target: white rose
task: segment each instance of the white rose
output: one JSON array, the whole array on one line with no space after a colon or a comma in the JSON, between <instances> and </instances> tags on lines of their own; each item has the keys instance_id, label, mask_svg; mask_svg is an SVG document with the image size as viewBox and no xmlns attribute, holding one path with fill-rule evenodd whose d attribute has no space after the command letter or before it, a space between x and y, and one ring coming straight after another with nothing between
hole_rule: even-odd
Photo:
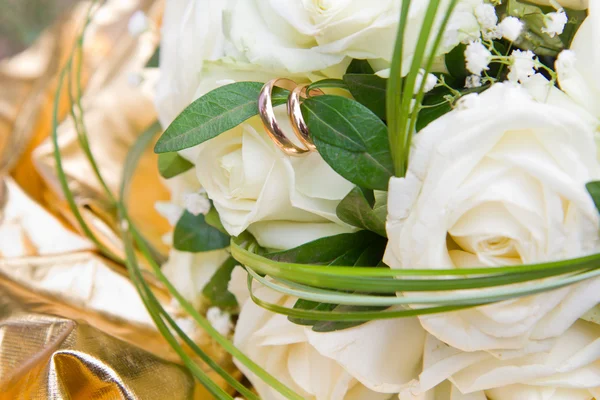
<instances>
[{"instance_id":1,"label":"white rose","mask_svg":"<svg viewBox=\"0 0 600 400\"><path fill-rule=\"evenodd\" d=\"M415 385L413 391L429 391L445 379L449 379L458 393L465 395L478 396L482 399L489 398L495 400L537 399L552 400L589 400L600 397L600 325L579 320L557 339L547 351L515 357L508 353L501 357L495 357L486 352L464 352L448 346L429 334L425 346L423 371L419 376L420 385Z\"/></svg>"},{"instance_id":2,"label":"white rose","mask_svg":"<svg viewBox=\"0 0 600 400\"><path fill-rule=\"evenodd\" d=\"M225 38L223 34L223 20L222 15L224 7L229 3L224 0L189 0L187 1L170 1L166 3L161 29L160 62L160 73L155 100L159 117L163 127L167 127L178 114L194 99L194 95L201 79L200 75L205 61L222 59L224 52Z\"/></svg>"},{"instance_id":3,"label":"white rose","mask_svg":"<svg viewBox=\"0 0 600 400\"><path fill-rule=\"evenodd\" d=\"M234 344L269 373L307 400L383 400L400 391L404 385L417 377L424 348L425 334L416 318L404 318L371 322L349 329L325 333L316 333L309 328L291 323L286 316L272 313L256 305L252 300L248 299L243 304L234 335ZM266 400L283 399L280 395L234 359L239 369L249 378L261 397ZM292 307L295 300L264 287L255 288L255 295L266 301ZM247 290L238 291L237 278L246 283L245 272L235 268L229 290L240 300L247 297Z\"/></svg>"},{"instance_id":4,"label":"white rose","mask_svg":"<svg viewBox=\"0 0 600 400\"><path fill-rule=\"evenodd\" d=\"M260 245L270 248L287 249L323 237L352 231L352 228L340 221L336 215L336 207L354 186L334 172L316 152L304 157L292 157L283 153L266 134L259 118L254 116L247 122L199 146L196 158L196 169L198 180L214 203L225 229L233 236L237 236L247 229L255 236Z\"/></svg>"},{"instance_id":5,"label":"white rose","mask_svg":"<svg viewBox=\"0 0 600 400\"><path fill-rule=\"evenodd\" d=\"M555 2L564 7L577 10L582 10L588 8L588 0L557 0ZM553 1L549 0L529 0L529 2L545 6L551 6ZM592 4L594 0L591 1Z\"/></svg>"},{"instance_id":6,"label":"white rose","mask_svg":"<svg viewBox=\"0 0 600 400\"><path fill-rule=\"evenodd\" d=\"M600 49L597 44L600 40L600 4L596 2L591 2L588 16L578 30L572 42L570 50L563 51L559 56L556 63L556 69L561 89L565 92L576 102L597 118L600 119L600 79L597 74L600 64Z\"/></svg>"},{"instance_id":7,"label":"white rose","mask_svg":"<svg viewBox=\"0 0 600 400\"><path fill-rule=\"evenodd\" d=\"M171 248L168 260L162 265L162 270L165 275L178 291L196 308L200 308L204 305L202 291L217 270L230 256L228 250L219 250L195 253L179 251ZM184 205L186 196L199 190L200 186L195 176L195 171L191 170L172 178L164 181L171 194L169 202L158 202L155 206L158 212L174 226L184 212ZM172 233L168 233L165 241L172 242Z\"/></svg>"},{"instance_id":8,"label":"white rose","mask_svg":"<svg viewBox=\"0 0 600 400\"><path fill-rule=\"evenodd\" d=\"M469 107L460 107L435 121L416 135L406 178L392 178L389 186L387 230L389 241L384 260L391 268L449 268L510 265L541 262L579 256L597 251L599 244L597 212L584 184L600 176L592 130L575 115L563 108L536 102L520 87L505 83L497 84L469 102ZM600 280L590 280L577 285L538 295L451 313L420 317L422 324L433 336L463 351L485 350L503 353L503 349L538 351L548 345L544 340L562 334L572 323L600 300Z\"/></svg>"},{"instance_id":9,"label":"white rose","mask_svg":"<svg viewBox=\"0 0 600 400\"><path fill-rule=\"evenodd\" d=\"M366 2L362 0L301 1L291 0L280 1L232 0L183 0L167 2L162 27L160 66L161 73L157 88L156 103L161 123L166 127L192 101L215 87L213 78L207 75L205 68L227 65L231 70L247 71L245 76L235 72L222 74L221 79L265 81L274 77L288 77L315 80L327 77L341 78L351 57L369 59L377 71L389 68L396 34L401 0L382 0ZM483 0L461 0L449 24L441 52L445 53L464 40L479 36L479 26L473 10ZM408 70L429 1L412 1L406 34L404 73ZM444 0L439 9L447 8L448 0ZM439 21L444 13L439 12Z\"/></svg>"},{"instance_id":10,"label":"white rose","mask_svg":"<svg viewBox=\"0 0 600 400\"><path fill-rule=\"evenodd\" d=\"M375 60L390 64L396 36L402 0L383 0L375 1L353 0L300 0L275 1L241 0L229 10L231 25L228 35L234 47L228 53L235 57L244 56L248 62L273 70L280 70L296 73L322 70L338 65L349 57L361 59ZM447 52L468 36L479 37L479 26L473 12L476 5L481 4L483 0L461 0L448 26L449 35L445 37L442 53ZM412 1L409 11L405 36L405 69L409 67L426 12L430 1ZM438 11L437 24L441 22L450 1L443 0ZM431 33L436 34L436 29Z\"/></svg>"},{"instance_id":11,"label":"white rose","mask_svg":"<svg viewBox=\"0 0 600 400\"><path fill-rule=\"evenodd\" d=\"M258 116L198 146L183 150L180 154L196 165L198 185L205 190L219 213L224 227L234 237L248 228L261 245L269 248L286 249L326 236L349 232L353 229L339 220L335 211L338 204L352 188L352 184L334 172L316 152L304 157L289 157L279 150L266 133ZM266 72L254 72L217 63L207 63L203 69L203 76L193 97L198 97L220 85L238 81L265 81L272 78ZM284 109L275 108L278 122L286 132L293 132ZM169 122L177 115L168 111L161 115ZM176 106L163 110L172 110L184 106L178 101Z\"/></svg>"}]
</instances>

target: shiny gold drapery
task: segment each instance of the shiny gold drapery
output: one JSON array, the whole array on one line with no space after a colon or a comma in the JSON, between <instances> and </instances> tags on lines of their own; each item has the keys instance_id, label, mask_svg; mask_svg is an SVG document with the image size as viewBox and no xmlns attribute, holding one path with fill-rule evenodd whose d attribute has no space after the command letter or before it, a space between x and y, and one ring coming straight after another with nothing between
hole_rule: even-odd
<instances>
[{"instance_id":1,"label":"shiny gold drapery","mask_svg":"<svg viewBox=\"0 0 600 400\"><path fill-rule=\"evenodd\" d=\"M53 147L48 138L58 74L71 52L89 5L81 3L76 9L45 32L31 48L12 58L0 62L0 210L0 399L206 399L210 397L178 363L178 358L156 330L124 268L99 255L89 241L79 233L61 193L54 167ZM158 44L158 30L163 6L162 1L142 0L114 0L103 3L86 32L81 71L84 94L82 101L90 144L109 189L116 193L126 153L140 133L156 119L151 96L158 71L143 68ZM73 121L67 117L59 128L59 142L69 183L81 212L104 245L122 255L122 247L116 231L116 215L78 145ZM130 215L158 253L167 253L161 238L171 228L154 210L154 202L168 199L168 193L157 174L155 156L149 149L142 158L132 182ZM214 358L233 371L232 361L208 338L196 330L191 336ZM152 28L138 37L132 37L127 30L128 19L139 9L150 17ZM158 297L176 317L184 318L166 291L148 275ZM62 118L68 114L69 103L65 84L59 110Z\"/></svg>"}]
</instances>

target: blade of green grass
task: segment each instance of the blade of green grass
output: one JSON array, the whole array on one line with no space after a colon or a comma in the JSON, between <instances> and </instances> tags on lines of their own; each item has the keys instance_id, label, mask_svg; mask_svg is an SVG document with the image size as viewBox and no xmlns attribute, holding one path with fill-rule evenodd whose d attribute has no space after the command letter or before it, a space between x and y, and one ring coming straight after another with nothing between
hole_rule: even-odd
<instances>
[{"instance_id":1,"label":"blade of green grass","mask_svg":"<svg viewBox=\"0 0 600 400\"><path fill-rule=\"evenodd\" d=\"M411 0L405 0L402 3L397 34L394 49L389 79L388 80L386 94L386 120L388 124L388 136L394 167L394 172L396 176L404 176L403 168L404 162L402 155L401 148L403 141L398 113L401 107L403 90L403 78L402 73L404 45L404 36Z\"/></svg>"},{"instance_id":2,"label":"blade of green grass","mask_svg":"<svg viewBox=\"0 0 600 400\"><path fill-rule=\"evenodd\" d=\"M118 206L122 221L122 225L134 238L140 250L145 256L155 275L167 288L172 295L176 298L182 307L199 325L203 330L229 353L240 361L256 375L288 399L301 400L299 396L255 363L238 349L225 337L218 332L177 290L166 277L158 264L153 260L145 242L133 223L128 217L124 203L128 194L130 181L138 161L146 147L150 144L153 137L152 132L148 131L139 138L131 149L126 160L120 187ZM241 393L248 394L247 389L242 388L240 384L224 370L218 367L214 369L220 375ZM134 259L129 261L133 266L133 272L141 276L137 263ZM202 352L198 354L206 363L208 356ZM154 305L157 308L162 309L159 303ZM215 368L215 363L211 363L211 367ZM189 338L183 338L188 343ZM193 350L198 350L197 345ZM246 396L250 400L254 398Z\"/></svg>"}]
</instances>

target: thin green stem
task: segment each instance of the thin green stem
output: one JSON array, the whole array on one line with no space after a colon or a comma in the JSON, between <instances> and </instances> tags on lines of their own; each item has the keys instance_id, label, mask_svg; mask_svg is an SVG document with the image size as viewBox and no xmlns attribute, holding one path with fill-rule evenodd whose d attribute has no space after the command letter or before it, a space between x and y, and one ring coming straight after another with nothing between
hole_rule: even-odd
<instances>
[{"instance_id":1,"label":"thin green stem","mask_svg":"<svg viewBox=\"0 0 600 400\"><path fill-rule=\"evenodd\" d=\"M231 255L241 263L250 267L271 275L275 274L279 271L283 274L289 273L292 277L296 271L317 277L323 276L340 277L352 276L361 278L382 277L396 278L404 276L425 276L444 277L468 275L488 275L492 276L510 273L522 273L542 270L561 269L567 266L577 266L581 269L600 268L600 253L564 260L533 264L525 264L516 266L450 269L413 269L409 268L401 269L392 269L380 267L328 266L278 262L247 250L234 240L231 241Z\"/></svg>"},{"instance_id":2,"label":"thin green stem","mask_svg":"<svg viewBox=\"0 0 600 400\"><path fill-rule=\"evenodd\" d=\"M477 302L495 302L517 297L527 296L539 290L541 286L529 287L521 287L494 290L474 288L477 292L472 294L462 293L442 294L438 293L428 296L412 295L404 297L382 296L352 294L336 291L316 290L309 286L294 284L290 287L283 286L262 277L252 270L248 269L250 275L262 284L278 292L303 299L317 302L326 303L365 306L423 305L430 304L462 305ZM562 287L566 279L571 279L579 275L575 274L567 277L556 279L546 283L548 288ZM597 269L593 274L600 274Z\"/></svg>"},{"instance_id":3,"label":"thin green stem","mask_svg":"<svg viewBox=\"0 0 600 400\"><path fill-rule=\"evenodd\" d=\"M185 311L193 318L204 331L228 352L237 359L257 376L288 399L301 400L300 396L279 381L255 363L215 329L181 294L172 284L164 274L157 263L152 258L146 243L133 223L128 217L124 203L128 195L130 181L138 161L144 150L151 142L154 135L152 131L148 131L139 138L130 151L125 162L119 193L118 207L122 222L122 229L126 228L132 234L138 245L142 254L144 254L156 277L163 283Z\"/></svg>"},{"instance_id":4,"label":"thin green stem","mask_svg":"<svg viewBox=\"0 0 600 400\"><path fill-rule=\"evenodd\" d=\"M140 295L145 306L159 331L173 349L179 356L195 378L216 398L221 400L232 400L234 399L219 386L201 369L194 363L174 337L169 329L161 318L157 308L162 308L160 304L150 289L145 282L138 265L128 229L122 229L122 237L125 248L126 258L126 265L133 282ZM119 204L120 212L124 211L121 204ZM126 220L123 214L121 214L122 220Z\"/></svg>"},{"instance_id":5,"label":"thin green stem","mask_svg":"<svg viewBox=\"0 0 600 400\"><path fill-rule=\"evenodd\" d=\"M411 107L418 107L418 104L412 104L413 99L414 87L420 70L430 37L430 33L434 23L440 0L430 0L423 22L412 60L411 68L406 80L403 90L404 90L399 118L400 125L399 129L403 140L401 147L401 151L403 162L400 178L406 175L410 150L410 144L413 132L410 129L410 121Z\"/></svg>"},{"instance_id":6,"label":"thin green stem","mask_svg":"<svg viewBox=\"0 0 600 400\"><path fill-rule=\"evenodd\" d=\"M394 168L394 172L396 176L404 176L405 173L404 168L405 162L403 158L403 148L402 150L403 138L399 119L403 90L403 66L404 36L411 0L403 0L401 8L398 29L394 49L390 74L387 84L386 99L386 118L388 125L388 137Z\"/></svg>"},{"instance_id":7,"label":"thin green stem","mask_svg":"<svg viewBox=\"0 0 600 400\"><path fill-rule=\"evenodd\" d=\"M182 307L200 326L204 330L219 344L228 352L267 384L287 398L301 400L302 398L292 390L280 382L233 345L229 340L218 332L181 294L172 284L156 264L150 262L151 267L159 280L166 286L169 291L177 300ZM136 236L140 234L133 228L132 233Z\"/></svg>"},{"instance_id":8,"label":"thin green stem","mask_svg":"<svg viewBox=\"0 0 600 400\"><path fill-rule=\"evenodd\" d=\"M81 75L84 56L83 47L83 43L85 28L91 20L91 14L88 13L84 27L78 37L74 51L78 54L75 66L76 83L75 85L76 93L74 101L70 87L69 92L71 103L71 114L74 120L77 132L77 136L81 147L96 177L103 188L111 203L114 206L116 202L114 195L101 174L97 163L91 152L84 116L84 110L81 102L82 94L82 79ZM73 79L69 79L69 87L72 80ZM77 108L77 113L73 110Z\"/></svg>"},{"instance_id":9,"label":"thin green stem","mask_svg":"<svg viewBox=\"0 0 600 400\"><path fill-rule=\"evenodd\" d=\"M425 92L424 92L427 76L430 72L432 68L440 45L444 36L444 33L453 11L457 3L457 0L452 0L448 6L446 13L439 28L438 34L432 47L426 67L424 69L423 75L416 99L410 118L409 127L407 137L407 143L406 148L410 149L413 132L415 133L418 114L422 104ZM408 164L409 153L407 153L405 158Z\"/></svg>"},{"instance_id":10,"label":"thin green stem","mask_svg":"<svg viewBox=\"0 0 600 400\"><path fill-rule=\"evenodd\" d=\"M114 261L121 264L125 261L115 254L102 243L99 240L91 230L80 213L76 203L72 192L69 187L67 179L62 162L58 140L58 109L61 96L61 92L63 87L66 74L71 71L72 63L72 59L69 59L59 75L52 114L52 127L51 138L54 148L53 152L56 165L57 177L66 200L70 209L85 235L93 242L102 254Z\"/></svg>"},{"instance_id":11,"label":"thin green stem","mask_svg":"<svg viewBox=\"0 0 600 400\"><path fill-rule=\"evenodd\" d=\"M487 304L488 302L468 304L469 305L450 305L413 309L406 309L387 311L350 311L346 312L324 311L318 311L290 308L267 302L262 300L254 295L252 288L253 277L249 273L248 278L248 287L251 298L257 305L270 311L291 317L305 319L323 321L365 321L387 319L402 318L455 311Z\"/></svg>"}]
</instances>

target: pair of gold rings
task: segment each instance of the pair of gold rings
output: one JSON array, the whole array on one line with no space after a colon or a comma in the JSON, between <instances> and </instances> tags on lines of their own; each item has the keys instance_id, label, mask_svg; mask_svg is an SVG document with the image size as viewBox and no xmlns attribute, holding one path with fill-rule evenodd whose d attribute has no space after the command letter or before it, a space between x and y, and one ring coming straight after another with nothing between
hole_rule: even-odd
<instances>
[{"instance_id":1,"label":"pair of gold rings","mask_svg":"<svg viewBox=\"0 0 600 400\"><path fill-rule=\"evenodd\" d=\"M307 93L307 86L298 84L290 79L282 78L277 78L271 80L264 85L260 92L258 99L258 108L260 117L267 132L276 145L285 153L292 156L296 156L305 155L317 149L310 137L308 128L302 116L300 105L303 99L309 95L321 95L324 93L319 89L314 89ZM286 105L287 112L294 133L302 145L302 147L298 146L287 137L277 122L272 103L272 91L275 86L281 87L290 91Z\"/></svg>"}]
</instances>

